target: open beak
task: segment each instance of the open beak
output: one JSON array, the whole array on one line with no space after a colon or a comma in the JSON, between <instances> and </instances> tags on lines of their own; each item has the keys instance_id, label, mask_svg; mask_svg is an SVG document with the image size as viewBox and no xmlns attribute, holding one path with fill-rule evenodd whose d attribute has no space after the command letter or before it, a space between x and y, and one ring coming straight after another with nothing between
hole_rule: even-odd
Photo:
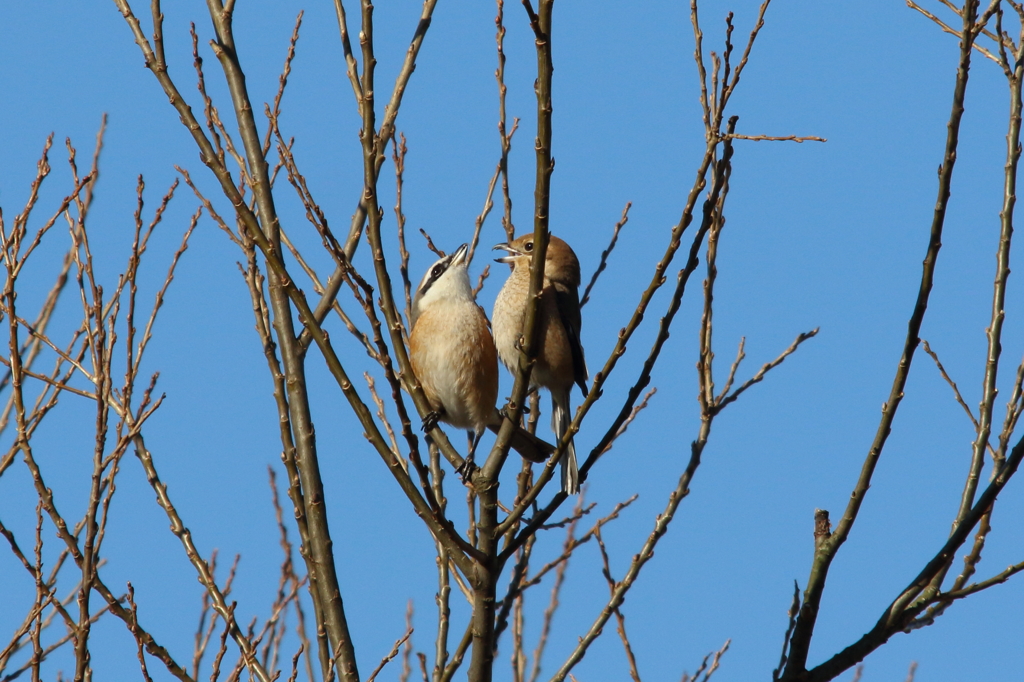
<instances>
[{"instance_id":1,"label":"open beak","mask_svg":"<svg viewBox=\"0 0 1024 682\"><path fill-rule=\"evenodd\" d=\"M509 255L494 259L496 262L503 263L512 263L515 257L522 255L522 253L508 244L509 243L500 243L491 248L494 250L502 250L508 252Z\"/></svg>"}]
</instances>

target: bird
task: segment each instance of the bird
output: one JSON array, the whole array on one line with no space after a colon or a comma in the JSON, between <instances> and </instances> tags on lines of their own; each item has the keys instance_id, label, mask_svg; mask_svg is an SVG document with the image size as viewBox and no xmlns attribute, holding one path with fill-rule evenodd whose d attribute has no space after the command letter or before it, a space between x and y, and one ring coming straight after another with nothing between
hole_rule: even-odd
<instances>
[{"instance_id":1,"label":"bird","mask_svg":"<svg viewBox=\"0 0 1024 682\"><path fill-rule=\"evenodd\" d=\"M411 308L410 362L432 410L423 418L423 429L428 432L440 421L468 430L470 440L470 451L460 472L465 478L471 471L477 446L485 428L497 431L503 421L495 406L498 392L498 367L496 350L486 315L476 301L468 276L467 245L463 243L455 252L438 260L428 269L417 288ZM531 461L543 461L555 451L552 445L518 427L511 440L512 448Z\"/></svg>"},{"instance_id":2,"label":"bird","mask_svg":"<svg viewBox=\"0 0 1024 682\"><path fill-rule=\"evenodd\" d=\"M540 387L549 389L552 402L552 429L560 443L571 423L570 396L574 384L578 385L585 396L590 392L587 386L588 372L580 339L581 317L579 300L580 268L578 259L571 248L564 240L551 235L547 246L543 284L538 305L539 347L530 379L530 388ZM512 265L512 270L496 299L492 315L495 343L500 360L514 376L517 372L530 279L530 267L535 239L531 232L509 242L495 245L492 249L506 251L508 255L494 260ZM579 475L574 444L571 437L560 460L562 491L568 494L579 493Z\"/></svg>"}]
</instances>

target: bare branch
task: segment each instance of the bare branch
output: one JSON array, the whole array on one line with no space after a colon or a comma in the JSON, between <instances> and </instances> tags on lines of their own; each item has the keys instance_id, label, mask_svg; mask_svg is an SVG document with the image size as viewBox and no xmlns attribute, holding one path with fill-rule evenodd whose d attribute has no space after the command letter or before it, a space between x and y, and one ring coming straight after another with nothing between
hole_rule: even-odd
<instances>
[{"instance_id":1,"label":"bare branch","mask_svg":"<svg viewBox=\"0 0 1024 682\"><path fill-rule=\"evenodd\" d=\"M627 202L624 208L620 219L615 226L608 246L602 253L600 261L598 266L585 289L580 301L580 309L589 301L590 293L597 280L601 273L605 270L608 258L615 246L620 232L628 221L628 213L631 206L631 202Z\"/></svg>"},{"instance_id":2,"label":"bare branch","mask_svg":"<svg viewBox=\"0 0 1024 682\"><path fill-rule=\"evenodd\" d=\"M806 141L827 142L827 139L815 136L772 136L760 135L752 136L733 133L723 136L729 139L755 141L791 141L801 143Z\"/></svg>"},{"instance_id":3,"label":"bare branch","mask_svg":"<svg viewBox=\"0 0 1024 682\"><path fill-rule=\"evenodd\" d=\"M413 632L413 628L410 627L402 637L396 641L391 651L383 658L378 666L371 673L366 682L373 682L386 665L397 656L402 644L409 639Z\"/></svg>"}]
</instances>

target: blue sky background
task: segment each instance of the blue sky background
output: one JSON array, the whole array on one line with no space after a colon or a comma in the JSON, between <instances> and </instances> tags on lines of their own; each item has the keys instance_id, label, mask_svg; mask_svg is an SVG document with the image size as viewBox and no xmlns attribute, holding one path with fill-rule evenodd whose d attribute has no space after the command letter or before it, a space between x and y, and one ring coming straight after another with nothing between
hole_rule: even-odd
<instances>
[{"instance_id":1,"label":"blue sky background","mask_svg":"<svg viewBox=\"0 0 1024 682\"><path fill-rule=\"evenodd\" d=\"M810 328L822 332L718 418L691 492L623 608L644 679L674 679L732 638L717 680L767 679L777 662L795 578L803 588L810 567L814 508L842 515L888 394L919 282L952 93L958 42L902 3L779 3L769 13L730 110L744 134L823 136L828 143L738 143L718 263L714 335L720 386L742 335L748 340L743 380ZM583 340L592 371L604 363L677 222L704 146L688 9L683 2L601 3L561 0L555 7L552 231L572 243L589 278L626 201L633 205L623 236L584 313ZM234 245L204 216L161 311L145 366L168 397L145 433L159 471L201 551L243 555L233 593L240 622L269 612L280 558L265 469L280 469L276 411ZM227 216L229 210L111 1L0 3L0 201L8 227L24 204L45 137L55 132L51 175L30 229L70 191L62 141L69 136L86 168L102 114L109 119L90 231L98 271L112 289L129 253L136 177L145 174L148 217L183 165ZM940 547L948 533L968 466L973 429L928 357L919 351L896 423L858 522L832 567L809 662L814 665L856 640ZM397 121L408 140L404 198L414 281L434 259L416 232L422 227L447 251L469 239L498 156L493 3L440 2ZM308 377L343 597L364 677L402 634L406 602L415 600L416 649L432 652L435 578L433 543L355 422L338 388L313 350ZM235 33L253 104L272 101L296 13L306 12L281 121L314 196L338 232L344 232L362 187L358 123L331 4L242 0L236 10ZM976 54L935 288L923 332L974 409L980 398L1005 155L1007 92L999 67ZM604 533L616 578L623 575L679 478L698 428L696 364L700 281L695 276L652 380L659 393L587 481L600 516L636 492L641 497ZM182 661L189 661L202 591L135 458L128 457L112 504L103 577L115 590L132 580L144 625ZM1024 674L1024 586L1014 580L953 606L935 626L894 638L866 660L864 680L903 679L910 661L919 661L918 681L1013 680ZM532 217L535 53L524 11L511 1L506 8L508 113L522 119L510 162L515 225L530 230ZM36 451L63 514L77 519L88 498L93 407L69 395L36 436ZM543 671L554 672L608 597L596 547L587 545L572 561ZM211 92L230 117L204 2L164 3L170 73L198 113L187 23L196 22ZM577 439L581 452L593 447L639 371L671 292L665 286ZM375 12L378 104L386 101L420 11L419 2L380 3ZM979 576L986 577L1022 559L1020 481L1013 481L1000 498ZM145 257L140 301L151 301L197 201L181 187ZM138 676L133 644L122 622L107 617L93 630L95 680ZM0 478L0 518L30 547L35 499L25 467L19 462ZM6 549L0 553L0 636L20 623L33 591L26 573ZM56 229L22 276L21 309L38 307L67 244L66 232ZM706 50L721 50L726 11L736 11L734 42L744 45L758 5L735 0L701 5ZM574 672L579 680L625 679L629 669L611 625ZM282 223L324 275L331 267L283 176L276 189ZM1023 346L1019 277L1010 276L1000 387L1007 396ZM333 318L332 337L354 379L371 362ZM50 332L62 339L81 320L74 290L68 290ZM395 246L391 164L381 172L385 230ZM534 642L550 582L527 598L533 614L526 641ZM505 273L495 268L479 300L489 310ZM480 239L484 248L505 238L493 212ZM73 667L65 655L45 666L48 679ZM563 535L552 530L539 555L554 557ZM450 507L462 509L462 493L448 477ZM362 247L356 265L371 271ZM170 679L154 662L155 679Z\"/></svg>"}]
</instances>

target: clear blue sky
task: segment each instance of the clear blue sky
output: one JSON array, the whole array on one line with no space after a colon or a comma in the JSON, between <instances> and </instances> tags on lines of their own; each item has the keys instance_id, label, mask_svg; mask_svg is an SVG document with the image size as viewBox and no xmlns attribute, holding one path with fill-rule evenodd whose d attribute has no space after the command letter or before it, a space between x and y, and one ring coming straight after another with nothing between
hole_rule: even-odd
<instances>
[{"instance_id":1,"label":"clear blue sky","mask_svg":"<svg viewBox=\"0 0 1024 682\"><path fill-rule=\"evenodd\" d=\"M743 134L821 135L828 143L738 143L720 252L715 318L719 386L742 336L747 340L746 378L804 331L820 326L821 333L717 419L703 462L675 521L623 608L644 679L675 679L731 637L718 682L767 679L778 660L794 578L804 587L810 565L814 508L841 515L877 425L903 343L924 256L958 52L956 41L900 2L794 3L773 4L730 111ZM572 243L589 278L626 201L632 202L630 221L584 315L582 339L593 371L608 356L681 212L703 145L689 16L684 2L600 3L561 0L555 7L552 231ZM204 217L160 314L145 370L158 372L166 400L146 432L160 472L202 552L243 555L233 594L241 622L268 612L280 560L265 468L280 467L276 412L234 246ZM136 176L146 176L148 216L183 165L214 198L217 189L111 1L0 3L0 200L7 226L23 206L44 139L54 131L53 167L34 226L69 190L62 140L70 137L86 167L102 114L110 116L90 229L98 267L111 290L129 252ZM900 412L857 526L833 565L809 662L815 664L859 638L945 540L959 500L974 431L928 357L919 351ZM433 259L416 231L424 227L444 250L468 240L499 154L492 2L440 2L397 121L408 140L404 200L415 281ZM355 423L335 383L312 356L309 382L342 590L364 677L402 633L406 602L415 600L418 650L432 651L435 579L433 543ZM281 121L315 197L338 232L347 225L362 185L357 115L344 70L332 4L239 0L235 33L254 104L272 100L296 13L306 12ZM1008 97L999 67L976 54L932 305L922 330L973 408L980 395L998 230ZM605 533L615 575L621 578L681 473L698 427L695 371L701 288L694 278L656 372L652 404L589 476L587 494L601 514L636 492L640 499ZM144 622L180 660L189 661L201 590L135 458L125 459L112 510L103 577L112 587L133 581ZM1014 581L953 606L935 626L895 638L866 660L865 681L902 679L911 661L919 661L918 681L1007 680L1024 676L1024 585ZM528 230L532 214L535 55L524 11L507 3L508 115L522 118L510 163L515 223ZM40 432L36 450L61 508L76 519L88 498L92 407L70 396ZM544 671L553 672L592 622L607 595L596 547L588 546L572 561ZM198 112L187 23L196 21L210 89L229 115L204 2L164 3L170 72ZM638 372L669 299L665 288L577 439L581 452L594 445ZM380 3L376 11L378 101L382 108L419 15L419 2ZM1022 559L1020 481L1013 481L1000 499L979 576L986 577ZM197 200L182 187L145 257L142 300L150 301ZM106 618L95 630L94 679L132 679L139 671L121 621ZM0 479L0 518L31 545L34 498L20 462ZM24 570L5 549L0 554L0 638L20 622L33 589ZM744 44L757 12L753 1L703 3L705 50L721 50L725 12L736 11L736 43ZM579 680L625 679L628 669L612 626L575 671ZM1006 396L1024 346L1019 276L1010 276L1001 386ZM23 279L22 306L39 305L68 236L56 230ZM326 274L329 263L283 178L277 190L282 222ZM353 378L370 362L334 319L332 333ZM78 324L74 292L69 289L54 330ZM496 268L479 299L488 311L505 272ZM382 181L385 229L393 236L393 188ZM495 213L484 227L483 247L504 239ZM547 599L547 582L529 600L537 615ZM552 556L563 536L552 530L542 556ZM45 668L48 678L71 666L65 656ZM450 504L462 507L461 491L451 487Z\"/></svg>"}]
</instances>

